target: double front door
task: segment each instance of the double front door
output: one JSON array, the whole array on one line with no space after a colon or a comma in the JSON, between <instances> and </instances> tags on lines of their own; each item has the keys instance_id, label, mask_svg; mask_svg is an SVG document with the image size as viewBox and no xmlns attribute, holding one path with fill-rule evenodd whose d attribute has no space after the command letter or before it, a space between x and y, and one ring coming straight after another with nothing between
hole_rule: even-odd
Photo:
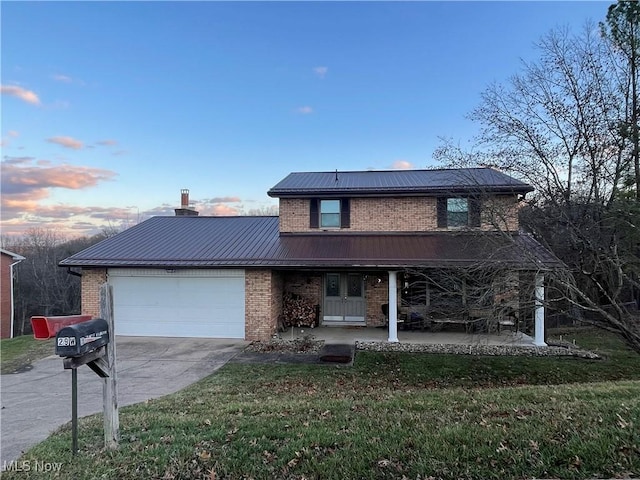
<instances>
[{"instance_id":1,"label":"double front door","mask_svg":"<svg viewBox=\"0 0 640 480\"><path fill-rule=\"evenodd\" d=\"M325 274L324 289L323 325L365 325L366 304L364 296L364 292L363 275L359 273L329 273Z\"/></svg>"}]
</instances>

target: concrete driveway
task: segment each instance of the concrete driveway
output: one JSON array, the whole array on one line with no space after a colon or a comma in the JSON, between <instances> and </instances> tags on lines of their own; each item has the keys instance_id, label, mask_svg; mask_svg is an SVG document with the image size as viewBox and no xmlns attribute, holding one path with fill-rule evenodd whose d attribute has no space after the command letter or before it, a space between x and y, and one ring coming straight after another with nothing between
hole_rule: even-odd
<instances>
[{"instance_id":1,"label":"concrete driveway","mask_svg":"<svg viewBox=\"0 0 640 480\"><path fill-rule=\"evenodd\" d=\"M175 392L211 374L240 352L249 343L241 340L226 339L172 338L156 337L117 337L116 352L118 383L118 402L121 407ZM71 370L63 370L63 360L53 355L35 363L34 368L26 372L0 376L1 403L0 418L0 468L19 457L21 453L49 436L51 432L71 420ZM102 380L87 367L78 368L78 413L79 417L102 412Z\"/></svg>"}]
</instances>

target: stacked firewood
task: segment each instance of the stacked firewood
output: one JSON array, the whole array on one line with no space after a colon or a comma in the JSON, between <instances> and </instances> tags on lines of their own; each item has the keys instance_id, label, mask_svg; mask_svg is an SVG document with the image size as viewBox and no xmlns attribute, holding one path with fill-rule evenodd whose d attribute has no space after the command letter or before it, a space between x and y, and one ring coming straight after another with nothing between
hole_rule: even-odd
<instances>
[{"instance_id":1,"label":"stacked firewood","mask_svg":"<svg viewBox=\"0 0 640 480\"><path fill-rule=\"evenodd\" d=\"M295 294L289 293L285 293L283 297L283 316L284 326L288 327L292 326L297 327L313 327L317 325L317 308L310 300Z\"/></svg>"}]
</instances>

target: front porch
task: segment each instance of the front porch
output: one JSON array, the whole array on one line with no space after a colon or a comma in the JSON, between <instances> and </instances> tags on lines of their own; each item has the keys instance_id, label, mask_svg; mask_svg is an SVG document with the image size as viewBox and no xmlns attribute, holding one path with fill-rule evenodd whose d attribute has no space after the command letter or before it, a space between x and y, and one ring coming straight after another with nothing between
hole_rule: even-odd
<instances>
[{"instance_id":1,"label":"front porch","mask_svg":"<svg viewBox=\"0 0 640 480\"><path fill-rule=\"evenodd\" d=\"M535 339L521 332L506 331L491 333L468 333L457 331L431 331L410 330L398 332L398 339L399 343L430 345L471 345L536 347ZM389 334L387 328L363 327L327 327L321 326L314 328L303 327L305 328L292 327L278 334L282 340L292 340L301 339L310 335L315 340L323 341L327 344L353 344L357 341L362 342L388 342Z\"/></svg>"},{"instance_id":2,"label":"front porch","mask_svg":"<svg viewBox=\"0 0 640 480\"><path fill-rule=\"evenodd\" d=\"M427 344L544 346L544 278L542 273L493 268L473 270L458 268L391 271L301 272L281 272L281 286L283 294L282 320L279 324L280 338L291 339L311 333L319 340L326 340L334 343L377 342Z\"/></svg>"}]
</instances>

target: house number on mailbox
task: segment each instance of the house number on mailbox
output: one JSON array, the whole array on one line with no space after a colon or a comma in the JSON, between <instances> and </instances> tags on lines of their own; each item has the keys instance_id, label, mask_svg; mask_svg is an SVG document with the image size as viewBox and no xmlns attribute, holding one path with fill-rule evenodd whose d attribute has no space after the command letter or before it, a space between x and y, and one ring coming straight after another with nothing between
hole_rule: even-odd
<instances>
[{"instance_id":1,"label":"house number on mailbox","mask_svg":"<svg viewBox=\"0 0 640 480\"><path fill-rule=\"evenodd\" d=\"M74 337L58 337L57 342L57 346L62 347L76 346L76 338Z\"/></svg>"}]
</instances>

